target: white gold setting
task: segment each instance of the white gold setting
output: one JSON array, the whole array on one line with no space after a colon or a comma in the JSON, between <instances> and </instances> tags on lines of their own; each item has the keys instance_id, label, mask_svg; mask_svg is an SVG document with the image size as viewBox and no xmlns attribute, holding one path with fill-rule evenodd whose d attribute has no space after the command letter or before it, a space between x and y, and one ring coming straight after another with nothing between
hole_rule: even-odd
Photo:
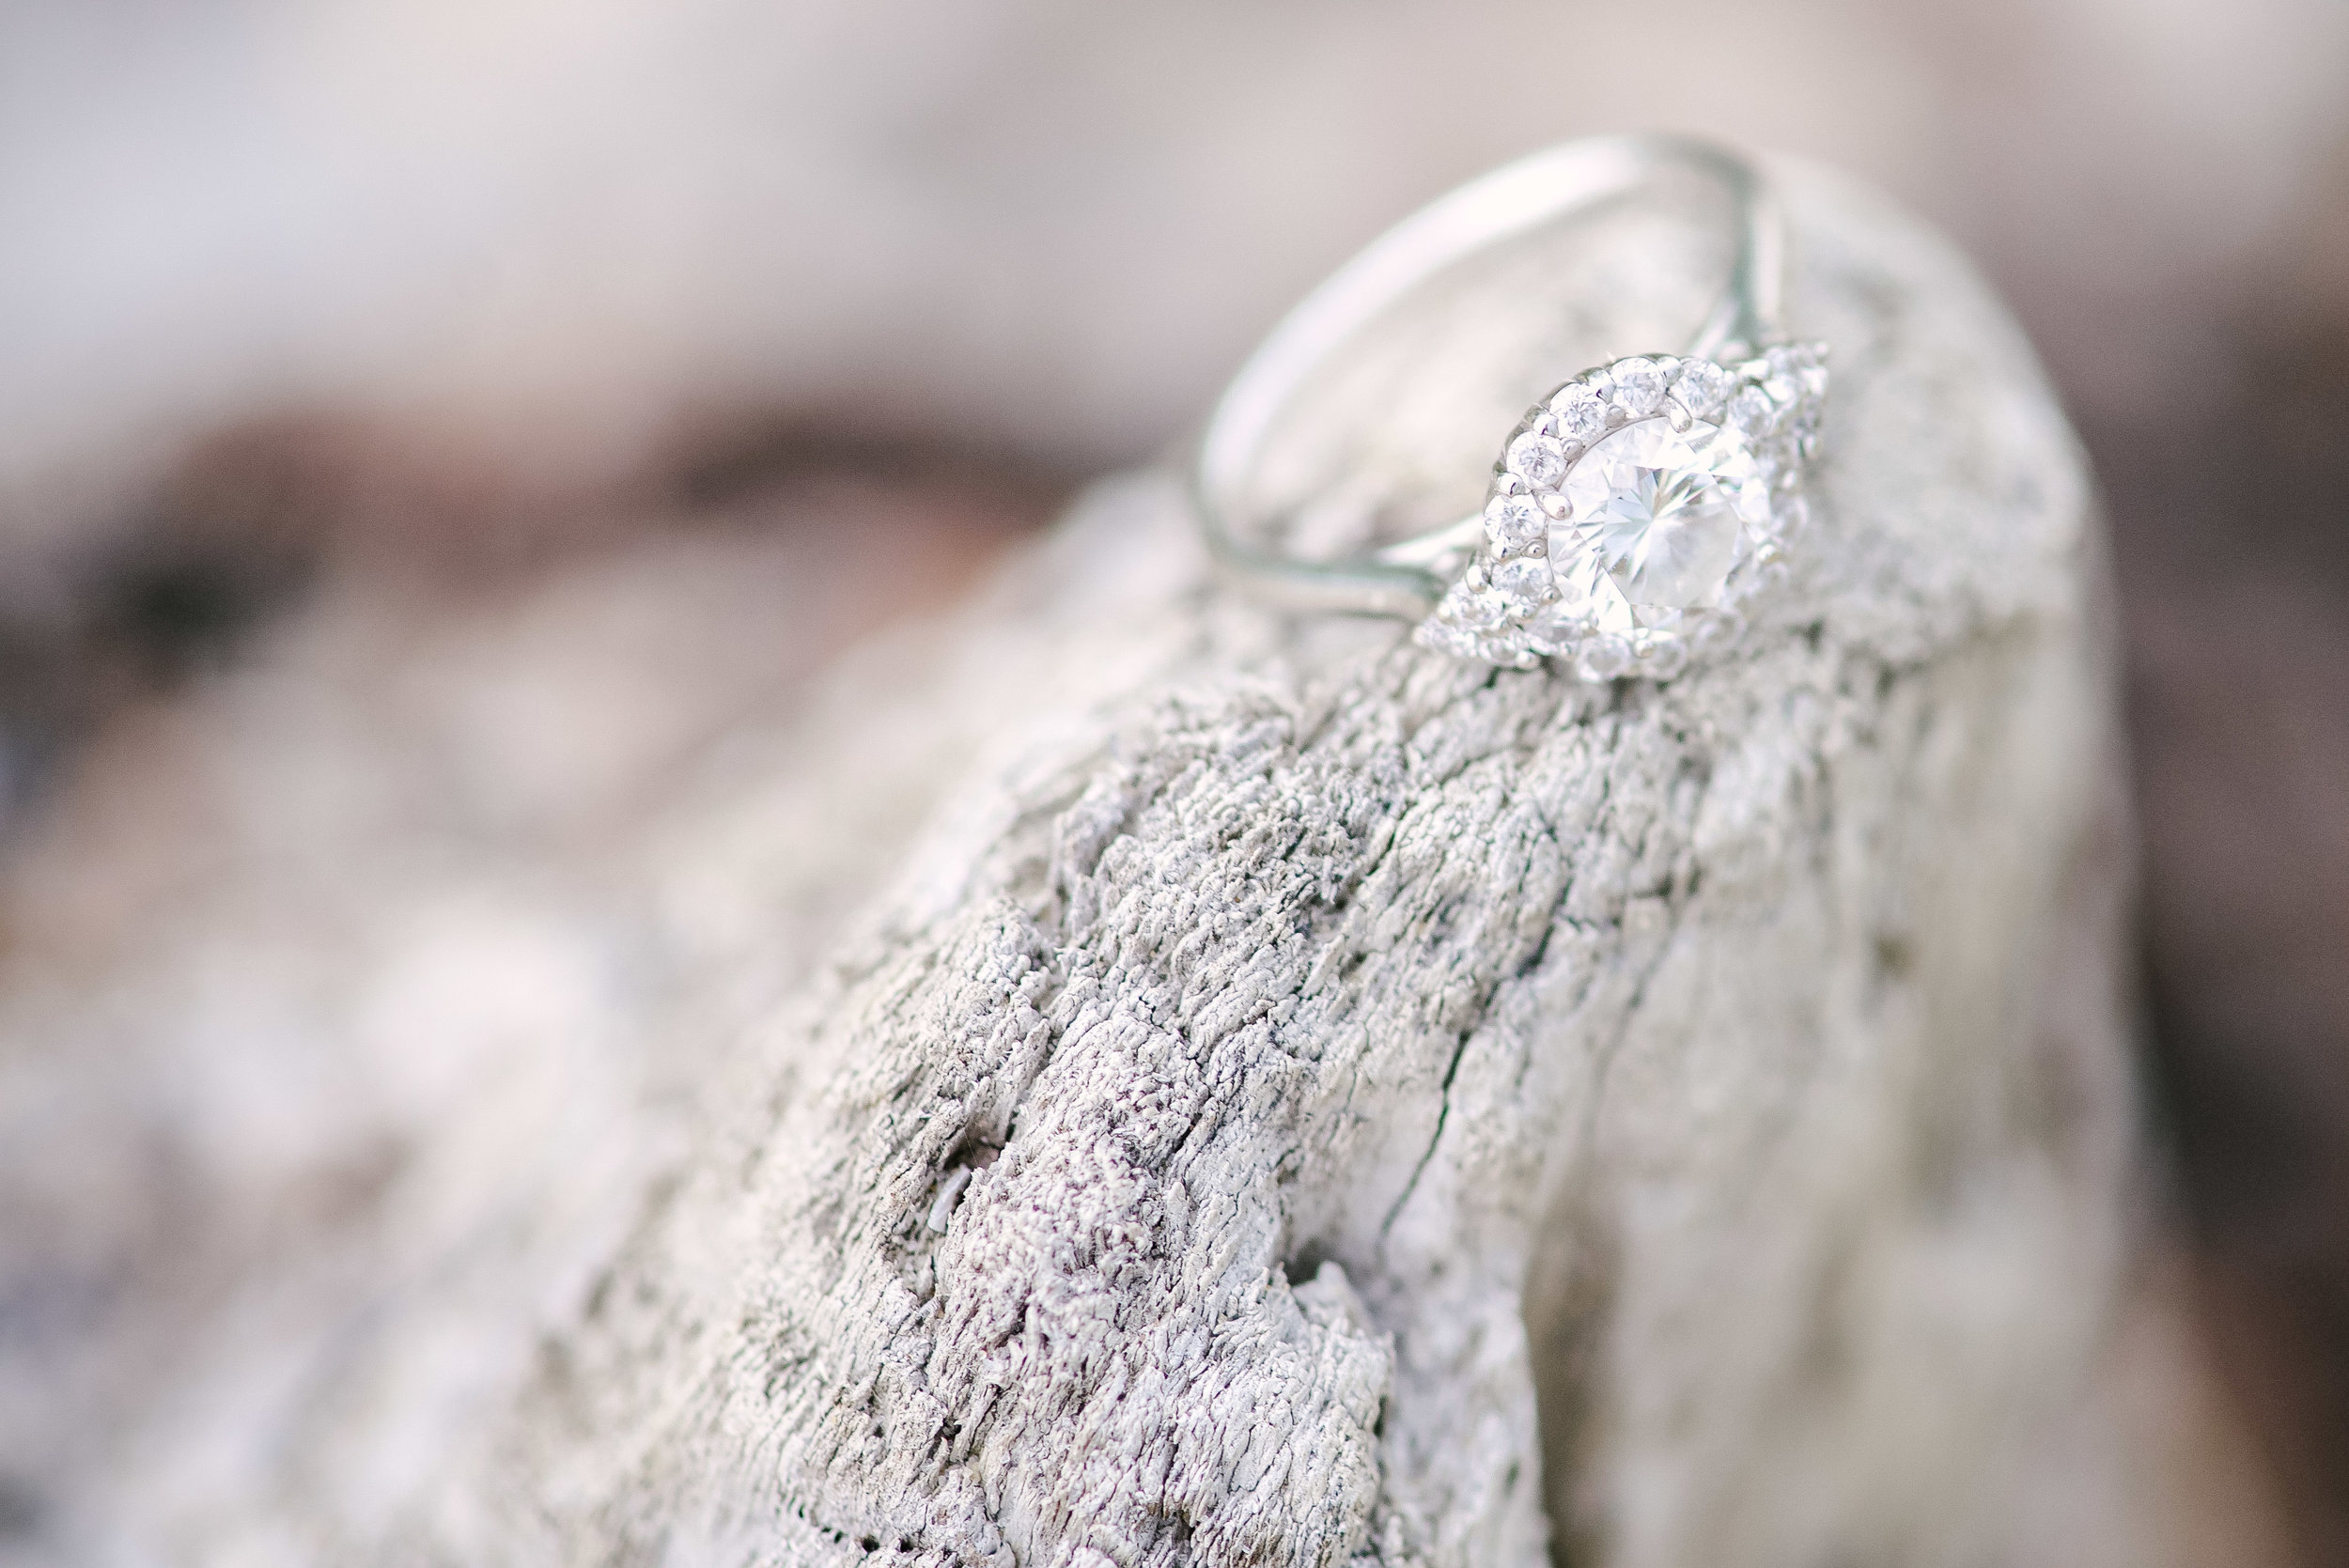
<instances>
[{"instance_id":1,"label":"white gold setting","mask_svg":"<svg viewBox=\"0 0 2349 1568\"><path fill-rule=\"evenodd\" d=\"M1828 378L1825 344L1791 341L1778 327L1783 241L1778 208L1757 170L1738 155L1700 140L1651 134L1594 138L1531 158L1467 185L1392 230L1308 297L1267 339L1221 398L1200 445L1195 490L1202 525L1220 567L1240 584L1290 608L1404 616L1417 622L1416 642L1449 655L1522 668L1554 658L1586 679L1671 678L1698 653L1735 642L1752 599L1787 575L1786 560L1805 520L1804 475L1815 450ZM1257 542L1269 520L1251 520L1250 486L1264 442L1286 403L1348 338L1455 261L1632 191L1666 169L1703 176L1730 195L1736 245L1728 283L1686 353L1624 356L1564 381L1533 405L1504 441L1480 513L1348 561L1301 560Z\"/></svg>"}]
</instances>

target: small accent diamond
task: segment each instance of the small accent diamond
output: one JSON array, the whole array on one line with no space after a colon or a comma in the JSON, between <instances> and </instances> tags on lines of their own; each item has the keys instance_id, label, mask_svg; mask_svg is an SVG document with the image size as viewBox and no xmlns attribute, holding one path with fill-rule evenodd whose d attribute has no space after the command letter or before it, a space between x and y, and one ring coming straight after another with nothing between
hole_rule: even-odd
<instances>
[{"instance_id":1,"label":"small accent diamond","mask_svg":"<svg viewBox=\"0 0 2349 1568\"><path fill-rule=\"evenodd\" d=\"M1710 415L1718 410L1726 396L1731 383L1728 373L1709 361L1690 360L1684 364L1674 384L1674 395L1690 413L1700 416Z\"/></svg>"},{"instance_id":2,"label":"small accent diamond","mask_svg":"<svg viewBox=\"0 0 2349 1568\"><path fill-rule=\"evenodd\" d=\"M1758 387L1750 386L1737 394L1731 403L1729 412L1731 420L1749 435L1760 435L1767 431L1776 419L1777 411L1769 396Z\"/></svg>"},{"instance_id":3,"label":"small accent diamond","mask_svg":"<svg viewBox=\"0 0 2349 1568\"><path fill-rule=\"evenodd\" d=\"M1508 607L1501 599L1489 594L1477 592L1463 585L1455 586L1447 596L1443 608L1451 620L1469 629L1481 630L1499 625L1506 616Z\"/></svg>"},{"instance_id":4,"label":"small accent diamond","mask_svg":"<svg viewBox=\"0 0 2349 1568\"><path fill-rule=\"evenodd\" d=\"M1693 636L1696 647L1707 650L1733 644L1744 631L1745 622L1743 615L1735 610L1720 610L1707 616L1697 626Z\"/></svg>"},{"instance_id":5,"label":"small accent diamond","mask_svg":"<svg viewBox=\"0 0 2349 1568\"><path fill-rule=\"evenodd\" d=\"M1550 593L1551 572L1547 561L1533 557L1519 557L1503 563L1492 569L1492 580L1494 590L1520 609L1531 609L1542 603Z\"/></svg>"},{"instance_id":6,"label":"small accent diamond","mask_svg":"<svg viewBox=\"0 0 2349 1568\"><path fill-rule=\"evenodd\" d=\"M1565 471L1566 462L1563 447L1555 440L1530 433L1519 437L1509 445L1507 457L1507 467L1535 487L1553 486Z\"/></svg>"},{"instance_id":7,"label":"small accent diamond","mask_svg":"<svg viewBox=\"0 0 2349 1568\"><path fill-rule=\"evenodd\" d=\"M1609 635L1591 639L1582 645L1579 661L1580 672L1587 679L1610 680L1625 673L1631 665L1633 655L1629 643L1619 637Z\"/></svg>"},{"instance_id":8,"label":"small accent diamond","mask_svg":"<svg viewBox=\"0 0 2349 1568\"><path fill-rule=\"evenodd\" d=\"M1486 533L1495 549L1505 553L1519 553L1545 537L1548 525L1548 516L1533 501L1523 495L1496 496L1488 505L1485 513Z\"/></svg>"},{"instance_id":9,"label":"small accent diamond","mask_svg":"<svg viewBox=\"0 0 2349 1568\"><path fill-rule=\"evenodd\" d=\"M1805 370L1817 367L1817 355L1805 345L1778 345L1765 351L1763 361L1769 368L1770 376L1799 381L1803 380Z\"/></svg>"},{"instance_id":10,"label":"small accent diamond","mask_svg":"<svg viewBox=\"0 0 2349 1568\"><path fill-rule=\"evenodd\" d=\"M1641 659L1641 673L1649 678L1657 680L1669 680L1683 671L1688 663L1688 648L1683 641L1676 637L1655 643Z\"/></svg>"},{"instance_id":11,"label":"small accent diamond","mask_svg":"<svg viewBox=\"0 0 2349 1568\"><path fill-rule=\"evenodd\" d=\"M1587 443L1606 429L1606 412L1603 403L1588 387L1579 383L1569 383L1551 397L1549 407L1564 434L1571 439Z\"/></svg>"},{"instance_id":12,"label":"small accent diamond","mask_svg":"<svg viewBox=\"0 0 2349 1568\"><path fill-rule=\"evenodd\" d=\"M1631 414L1641 418L1654 414L1661 405L1665 393L1664 375L1652 361L1641 357L1618 361L1610 369L1615 384L1615 399Z\"/></svg>"},{"instance_id":13,"label":"small accent diamond","mask_svg":"<svg viewBox=\"0 0 2349 1568\"><path fill-rule=\"evenodd\" d=\"M1482 659L1485 655L1484 644L1474 634L1450 622L1432 617L1420 624L1414 634L1415 641L1433 650L1469 659Z\"/></svg>"}]
</instances>

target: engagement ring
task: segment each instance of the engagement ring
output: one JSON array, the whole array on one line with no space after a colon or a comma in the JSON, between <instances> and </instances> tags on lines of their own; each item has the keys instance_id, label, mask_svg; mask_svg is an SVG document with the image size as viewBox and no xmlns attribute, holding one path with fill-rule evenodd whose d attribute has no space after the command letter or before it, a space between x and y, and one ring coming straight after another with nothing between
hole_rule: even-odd
<instances>
[{"instance_id":1,"label":"engagement ring","mask_svg":"<svg viewBox=\"0 0 2349 1568\"><path fill-rule=\"evenodd\" d=\"M1201 442L1195 483L1199 515L1217 561L1234 580L1290 608L1394 615L1418 620L1417 642L1448 654L1522 668L1556 657L1588 679L1670 678L1696 650L1728 643L1744 625L1739 608L1785 574L1785 553L1806 517L1803 486L1827 384L1824 344L1786 342L1778 322L1784 255L1781 218L1759 171L1740 156L1702 141L1648 133L1579 141L1513 164L1459 189L1393 228L1317 288L1272 332L1221 397ZM1263 544L1287 519L1252 514L1250 496L1266 442L1296 392L1347 341L1455 262L1633 191L1668 170L1702 176L1727 195L1736 237L1726 287L1685 352L1620 357L1566 380L1532 407L1502 444L1483 510L1435 531L1346 560L1307 560Z\"/></svg>"}]
</instances>

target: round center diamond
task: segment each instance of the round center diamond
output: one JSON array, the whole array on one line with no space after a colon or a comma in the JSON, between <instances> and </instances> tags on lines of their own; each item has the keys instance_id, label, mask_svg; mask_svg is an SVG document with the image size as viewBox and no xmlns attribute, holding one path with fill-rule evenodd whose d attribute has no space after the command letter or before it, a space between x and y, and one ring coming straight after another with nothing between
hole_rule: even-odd
<instances>
[{"instance_id":1,"label":"round center diamond","mask_svg":"<svg viewBox=\"0 0 2349 1568\"><path fill-rule=\"evenodd\" d=\"M1629 424L1594 443L1558 487L1571 505L1570 516L1550 525L1548 551L1562 592L1609 630L1672 624L1681 612L1717 606L1731 572L1755 546L1770 521L1768 488L1742 434L1733 427L1694 420L1683 433L1658 417Z\"/></svg>"}]
</instances>

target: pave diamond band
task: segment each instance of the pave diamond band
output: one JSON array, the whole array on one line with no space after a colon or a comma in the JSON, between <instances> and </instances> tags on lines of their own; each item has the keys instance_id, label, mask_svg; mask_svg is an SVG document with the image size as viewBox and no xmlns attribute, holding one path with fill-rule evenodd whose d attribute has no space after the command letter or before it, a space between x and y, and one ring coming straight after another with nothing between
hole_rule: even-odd
<instances>
[{"instance_id":1,"label":"pave diamond band","mask_svg":"<svg viewBox=\"0 0 2349 1568\"><path fill-rule=\"evenodd\" d=\"M1802 488L1827 384L1824 345L1783 342L1777 321L1782 248L1776 207L1751 164L1709 144L1658 134L1579 141L1486 176L1406 221L1330 278L1275 330L1225 393L1201 443L1195 487L1201 520L1220 565L1237 581L1290 607L1390 614L1420 620L1416 641L1448 654L1520 667L1556 657L1588 679L1676 675L1691 652L1732 640L1742 624L1739 606L1783 575L1785 555L1806 515ZM1686 354L1622 357L1567 380L1532 407L1505 441L1481 513L1350 561L1309 561L1276 552L1242 537L1247 490L1270 426L1323 359L1431 274L1453 262L1632 189L1668 167L1693 171L1723 186L1735 209L1737 244L1728 286Z\"/></svg>"}]
</instances>

